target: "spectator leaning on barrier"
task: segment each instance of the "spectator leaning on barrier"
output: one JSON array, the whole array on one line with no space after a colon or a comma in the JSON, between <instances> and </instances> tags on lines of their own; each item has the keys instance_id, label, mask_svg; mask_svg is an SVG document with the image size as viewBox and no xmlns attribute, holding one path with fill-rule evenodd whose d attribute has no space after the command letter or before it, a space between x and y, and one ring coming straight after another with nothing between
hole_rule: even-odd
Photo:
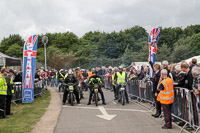
<instances>
[{"instance_id":1,"label":"spectator leaning on barrier","mask_svg":"<svg viewBox=\"0 0 200 133\"><path fill-rule=\"evenodd\" d=\"M200 67L193 67L192 71L193 79L193 90L196 92L194 93L199 95L200 93Z\"/></svg>"},{"instance_id":2,"label":"spectator leaning on barrier","mask_svg":"<svg viewBox=\"0 0 200 133\"><path fill-rule=\"evenodd\" d=\"M174 78L174 82L178 84L176 85L174 86L176 87L183 87L184 83L185 72L183 72L180 65L176 65L175 68L176 73Z\"/></svg>"},{"instance_id":3,"label":"spectator leaning on barrier","mask_svg":"<svg viewBox=\"0 0 200 133\"><path fill-rule=\"evenodd\" d=\"M164 129L168 129L172 128L172 115L171 117L172 104L174 100L174 95L173 82L171 78L168 78L168 73L166 69L164 69L161 71L161 75L160 82L157 89L159 90L157 91L160 91L157 98L157 101L161 101L159 102L162 104L165 120L165 124L161 127Z\"/></svg>"},{"instance_id":4,"label":"spectator leaning on barrier","mask_svg":"<svg viewBox=\"0 0 200 133\"><path fill-rule=\"evenodd\" d=\"M182 72L183 70L186 74L184 78L184 83L183 87L188 89L189 90L193 90L193 79L192 70L189 69L189 64L188 66L187 62L183 61L181 62L181 66ZM190 92L191 96L192 107L193 111L192 109L193 112L194 124L198 126L199 125L198 120L199 122L198 117L198 113L196 107L196 98L193 92ZM185 123L186 122L181 122L180 121L179 126L183 126ZM188 115L187 118L188 120Z\"/></svg>"},{"instance_id":5,"label":"spectator leaning on barrier","mask_svg":"<svg viewBox=\"0 0 200 133\"><path fill-rule=\"evenodd\" d=\"M136 71L135 67L131 67L130 75L129 76L129 80L132 80L137 79L137 69Z\"/></svg>"},{"instance_id":6,"label":"spectator leaning on barrier","mask_svg":"<svg viewBox=\"0 0 200 133\"><path fill-rule=\"evenodd\" d=\"M200 67L193 67L192 71L193 79L193 90L194 90L196 95L200 95ZM200 110L200 105L198 102L198 106Z\"/></svg>"},{"instance_id":7,"label":"spectator leaning on barrier","mask_svg":"<svg viewBox=\"0 0 200 133\"><path fill-rule=\"evenodd\" d=\"M7 83L7 89L6 104L6 115L12 115L14 114L10 112L11 110L11 106L12 94L14 94L13 83L12 77L14 73L15 72L11 69L10 69L7 77L5 78Z\"/></svg>"},{"instance_id":8,"label":"spectator leaning on barrier","mask_svg":"<svg viewBox=\"0 0 200 133\"><path fill-rule=\"evenodd\" d=\"M5 68L3 68L1 69L0 80L0 119L7 118L7 116L5 114L5 106L7 91L7 85L6 81L4 77L5 77L7 73Z\"/></svg>"},{"instance_id":9,"label":"spectator leaning on barrier","mask_svg":"<svg viewBox=\"0 0 200 133\"><path fill-rule=\"evenodd\" d=\"M141 69L139 69L138 68L137 73L138 80L142 80L144 77L144 75L141 71Z\"/></svg>"},{"instance_id":10,"label":"spectator leaning on barrier","mask_svg":"<svg viewBox=\"0 0 200 133\"><path fill-rule=\"evenodd\" d=\"M37 72L35 74L35 80L33 81L37 82L40 81L40 71L38 69Z\"/></svg>"},{"instance_id":11,"label":"spectator leaning on barrier","mask_svg":"<svg viewBox=\"0 0 200 133\"><path fill-rule=\"evenodd\" d=\"M199 126L199 118L198 113L196 107L197 100L196 96L197 95L199 95L200 85L200 67L196 66L195 65L192 69L193 81L193 85L192 87L194 91L194 93L192 92L192 96L191 94L192 98L193 110L194 117L193 115L194 119L194 124L198 126ZM195 96L194 94L195 93L196 94ZM199 103L198 106L199 108Z\"/></svg>"},{"instance_id":12,"label":"spectator leaning on barrier","mask_svg":"<svg viewBox=\"0 0 200 133\"><path fill-rule=\"evenodd\" d=\"M191 90L192 90L193 78L191 71L189 68L189 64L188 66L187 62L183 61L181 63L181 67L182 71L186 73L185 77L184 78L184 83L183 87L188 89Z\"/></svg>"}]
</instances>

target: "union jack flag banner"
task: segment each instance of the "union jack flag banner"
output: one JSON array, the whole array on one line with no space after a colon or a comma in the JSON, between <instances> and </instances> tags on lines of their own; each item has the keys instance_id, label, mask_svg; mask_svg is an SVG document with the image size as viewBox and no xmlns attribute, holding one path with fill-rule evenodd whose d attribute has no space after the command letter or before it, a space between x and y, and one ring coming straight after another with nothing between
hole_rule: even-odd
<instances>
[{"instance_id":1,"label":"union jack flag banner","mask_svg":"<svg viewBox=\"0 0 200 133\"><path fill-rule=\"evenodd\" d=\"M22 96L23 94L23 103L29 103L34 102L34 87L35 69L36 61L37 47L38 35L34 35L30 37L29 37L27 41L26 41L24 45L23 58L23 77L22 81L23 91Z\"/></svg>"},{"instance_id":2,"label":"union jack flag banner","mask_svg":"<svg viewBox=\"0 0 200 133\"><path fill-rule=\"evenodd\" d=\"M150 60L154 65L155 63L155 59L157 51L157 47L159 34L160 32L160 28L154 28L149 34L149 56ZM153 67L152 69L150 65L150 71L149 76L152 77L153 75Z\"/></svg>"}]
</instances>

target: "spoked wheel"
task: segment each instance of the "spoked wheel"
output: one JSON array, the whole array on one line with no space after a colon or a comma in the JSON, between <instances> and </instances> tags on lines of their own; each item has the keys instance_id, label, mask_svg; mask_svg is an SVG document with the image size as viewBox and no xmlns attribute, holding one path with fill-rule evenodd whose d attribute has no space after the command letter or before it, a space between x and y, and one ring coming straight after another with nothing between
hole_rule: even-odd
<instances>
[{"instance_id":1,"label":"spoked wheel","mask_svg":"<svg viewBox=\"0 0 200 133\"><path fill-rule=\"evenodd\" d=\"M73 102L74 98L73 97L73 93L70 93L70 100L71 106L73 106Z\"/></svg>"},{"instance_id":2,"label":"spoked wheel","mask_svg":"<svg viewBox=\"0 0 200 133\"><path fill-rule=\"evenodd\" d=\"M126 104L125 103L125 95L123 90L121 93L122 97L121 101L122 99L122 105Z\"/></svg>"},{"instance_id":3,"label":"spoked wheel","mask_svg":"<svg viewBox=\"0 0 200 133\"><path fill-rule=\"evenodd\" d=\"M98 105L98 93L95 93L95 103L97 107Z\"/></svg>"}]
</instances>

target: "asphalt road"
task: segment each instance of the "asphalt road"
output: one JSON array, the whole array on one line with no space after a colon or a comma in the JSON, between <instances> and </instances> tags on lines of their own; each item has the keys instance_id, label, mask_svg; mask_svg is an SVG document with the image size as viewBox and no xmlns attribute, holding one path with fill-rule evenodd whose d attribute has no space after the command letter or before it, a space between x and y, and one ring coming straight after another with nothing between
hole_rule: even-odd
<instances>
[{"instance_id":1,"label":"asphalt road","mask_svg":"<svg viewBox=\"0 0 200 133\"><path fill-rule=\"evenodd\" d=\"M57 125L55 129L55 133L176 133L180 132L180 128L173 125L173 129L161 129L161 127L164 123L163 119L159 118L152 118L151 115L153 113L142 106L133 101L132 101L124 106L114 100L113 93L107 90L103 90L106 100L107 105L101 105L101 104L97 107L93 104L87 106L88 98L88 92L84 92L84 99L82 99L80 105L76 104L73 106L71 106L67 103L63 105L58 121ZM59 92L61 98L62 100L63 93ZM57 91L59 89L55 88Z\"/></svg>"}]
</instances>

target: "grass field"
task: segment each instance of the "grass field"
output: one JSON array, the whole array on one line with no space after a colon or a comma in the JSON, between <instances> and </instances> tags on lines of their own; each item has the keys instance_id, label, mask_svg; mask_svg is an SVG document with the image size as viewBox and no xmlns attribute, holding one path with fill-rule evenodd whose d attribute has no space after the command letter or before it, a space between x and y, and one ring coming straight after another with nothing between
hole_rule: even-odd
<instances>
[{"instance_id":1,"label":"grass field","mask_svg":"<svg viewBox=\"0 0 200 133\"><path fill-rule=\"evenodd\" d=\"M11 107L12 113L14 113L14 115L9 117L8 119L0 119L0 133L27 133L31 131L36 123L40 120L40 118L45 112L50 102L50 92L48 91L46 91L46 95L45 93L42 97L35 98L35 102L33 103L21 104L21 103L17 105L17 106L13 104Z\"/></svg>"}]
</instances>

